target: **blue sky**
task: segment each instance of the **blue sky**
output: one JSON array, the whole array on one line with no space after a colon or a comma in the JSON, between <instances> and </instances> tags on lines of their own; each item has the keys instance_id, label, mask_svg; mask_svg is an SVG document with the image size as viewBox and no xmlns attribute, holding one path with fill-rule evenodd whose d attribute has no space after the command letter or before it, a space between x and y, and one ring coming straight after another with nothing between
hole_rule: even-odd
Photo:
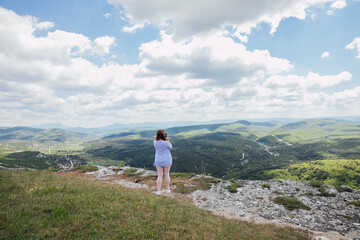
<instances>
[{"instance_id":1,"label":"blue sky","mask_svg":"<svg viewBox=\"0 0 360 240\"><path fill-rule=\"evenodd\" d=\"M61 122L66 125L91 127L102 126L117 122L126 123L153 121L204 121L220 119L242 119L288 117L320 117L360 115L360 14L360 1L331 0L293 1L280 0L275 3L260 0L255 7L253 2L248 0L237 1L233 0L185 1L110 0L106 1L60 0L47 1L43 0L0 0L0 100L0 126L31 125L54 122Z\"/></svg>"}]
</instances>

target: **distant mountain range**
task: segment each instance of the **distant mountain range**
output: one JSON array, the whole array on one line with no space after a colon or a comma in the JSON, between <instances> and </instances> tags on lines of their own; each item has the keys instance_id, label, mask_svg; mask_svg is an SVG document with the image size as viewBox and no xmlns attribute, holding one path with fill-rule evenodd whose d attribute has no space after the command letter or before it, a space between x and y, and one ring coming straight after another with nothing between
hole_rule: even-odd
<instances>
[{"instance_id":1,"label":"distant mountain range","mask_svg":"<svg viewBox=\"0 0 360 240\"><path fill-rule=\"evenodd\" d=\"M190 137L203 134L215 132L224 132L239 133L245 136L254 135L255 138L261 137L267 134L287 134L284 138L288 141L304 140L311 139L315 131L318 137L335 137L339 135L359 135L356 123L360 123L360 117L353 116L351 117L335 117L323 119L318 119L300 120L292 118L275 118L252 121L242 120L238 121L234 120L225 120L202 122L179 121L177 122L150 122L127 124L116 123L108 126L95 128L69 127L59 123L46 124L35 127L0 127L0 141L11 140L31 140L39 142L52 141L58 142L75 141L82 142L105 137L122 137L137 134L141 137L153 137L156 129L165 129L172 136ZM348 126L355 126L355 129L351 127ZM293 134L288 133L293 131Z\"/></svg>"},{"instance_id":2,"label":"distant mountain range","mask_svg":"<svg viewBox=\"0 0 360 240\"><path fill-rule=\"evenodd\" d=\"M62 129L55 128L45 129L25 127L12 127L10 128L0 128L0 141L17 141L40 142L56 142L60 143L69 142L80 142L89 141L94 139L91 135L80 133L74 133L68 132Z\"/></svg>"},{"instance_id":3,"label":"distant mountain range","mask_svg":"<svg viewBox=\"0 0 360 240\"><path fill-rule=\"evenodd\" d=\"M49 129L54 128L66 130L68 132L89 134L99 138L113 134L116 134L124 132L140 132L146 130L163 129L167 129L176 127L197 126L201 125L224 124L233 123L239 120L235 119L229 119L225 120L217 120L200 122L194 121L183 121L161 122L144 122L127 124L117 123L102 127L89 128L79 127L72 127L64 125L60 122L56 123L52 123L35 126L30 128L45 129ZM304 119L300 118L264 118L262 119L247 119L246 121L252 122L254 124L257 122L276 122L289 123L299 121ZM324 119L340 120L349 121L360 122L360 116L347 116L343 117L331 117L321 118ZM313 118L316 119L322 119L320 118Z\"/></svg>"}]
</instances>

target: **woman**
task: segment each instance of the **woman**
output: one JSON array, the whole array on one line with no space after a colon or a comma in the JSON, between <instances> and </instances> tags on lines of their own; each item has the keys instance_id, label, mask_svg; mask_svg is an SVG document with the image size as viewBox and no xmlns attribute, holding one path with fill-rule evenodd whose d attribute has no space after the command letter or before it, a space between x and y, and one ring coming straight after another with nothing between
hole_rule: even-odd
<instances>
[{"instance_id":1,"label":"woman","mask_svg":"<svg viewBox=\"0 0 360 240\"><path fill-rule=\"evenodd\" d=\"M172 158L171 154L170 149L172 149L172 146L164 131L165 130L158 130L156 136L156 140L154 140L154 146L156 151L155 153L155 157L154 166L156 166L157 170L157 189L156 194L159 195L161 194L162 177L165 176L166 193L170 193L170 175L169 177L170 168L172 164Z\"/></svg>"}]
</instances>

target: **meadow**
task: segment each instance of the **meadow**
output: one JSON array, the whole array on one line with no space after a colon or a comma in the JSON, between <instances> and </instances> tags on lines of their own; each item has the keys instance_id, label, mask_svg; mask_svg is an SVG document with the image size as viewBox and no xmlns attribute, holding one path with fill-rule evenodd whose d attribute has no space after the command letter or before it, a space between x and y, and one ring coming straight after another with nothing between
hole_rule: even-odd
<instances>
[{"instance_id":1,"label":"meadow","mask_svg":"<svg viewBox=\"0 0 360 240\"><path fill-rule=\"evenodd\" d=\"M143 239L257 239L309 239L306 233L289 228L282 228L271 225L260 225L234 220L229 220L212 214L179 199L156 196L144 190L133 190L114 185L82 179L70 174L57 174L46 171L7 171L1 170L0 175L0 239L7 239Z\"/></svg>"}]
</instances>

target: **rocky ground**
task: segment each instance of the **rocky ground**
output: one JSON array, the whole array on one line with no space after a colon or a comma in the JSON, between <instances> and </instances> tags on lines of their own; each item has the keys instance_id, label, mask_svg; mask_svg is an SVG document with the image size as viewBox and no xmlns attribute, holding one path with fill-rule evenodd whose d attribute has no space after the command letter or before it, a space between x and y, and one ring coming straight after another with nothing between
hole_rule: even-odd
<instances>
[{"instance_id":1,"label":"rocky ground","mask_svg":"<svg viewBox=\"0 0 360 240\"><path fill-rule=\"evenodd\" d=\"M201 190L196 190L189 193L182 194L176 189L179 185L175 184L171 186L172 190L171 194L162 194L171 197L181 195L191 199L193 203L201 208L214 212L216 214L229 218L233 218L260 223L272 223L283 226L290 226L310 230L314 239L360 239L360 208L348 203L360 200L360 191L358 190L339 192L333 187L324 185L324 189L329 197L322 196L319 187L310 186L308 182L300 182L288 180L270 180L266 181L252 180L239 180L241 187L236 188L236 192L232 193L227 189L232 183L229 181L221 180L214 183L210 183L208 188ZM134 188L143 188L148 189L153 192L156 191L154 178L157 172L137 168L131 177L124 177L124 173L130 167L124 167L120 169L116 167L103 167L99 166L99 170L95 172L89 172L85 174L96 179L107 181L127 187ZM274 199L280 196L291 198L295 198L310 208L310 210L296 209L291 211L287 209L282 205L274 203ZM185 185L192 186L191 179L187 179ZM200 177L196 176L193 179Z\"/></svg>"}]
</instances>

